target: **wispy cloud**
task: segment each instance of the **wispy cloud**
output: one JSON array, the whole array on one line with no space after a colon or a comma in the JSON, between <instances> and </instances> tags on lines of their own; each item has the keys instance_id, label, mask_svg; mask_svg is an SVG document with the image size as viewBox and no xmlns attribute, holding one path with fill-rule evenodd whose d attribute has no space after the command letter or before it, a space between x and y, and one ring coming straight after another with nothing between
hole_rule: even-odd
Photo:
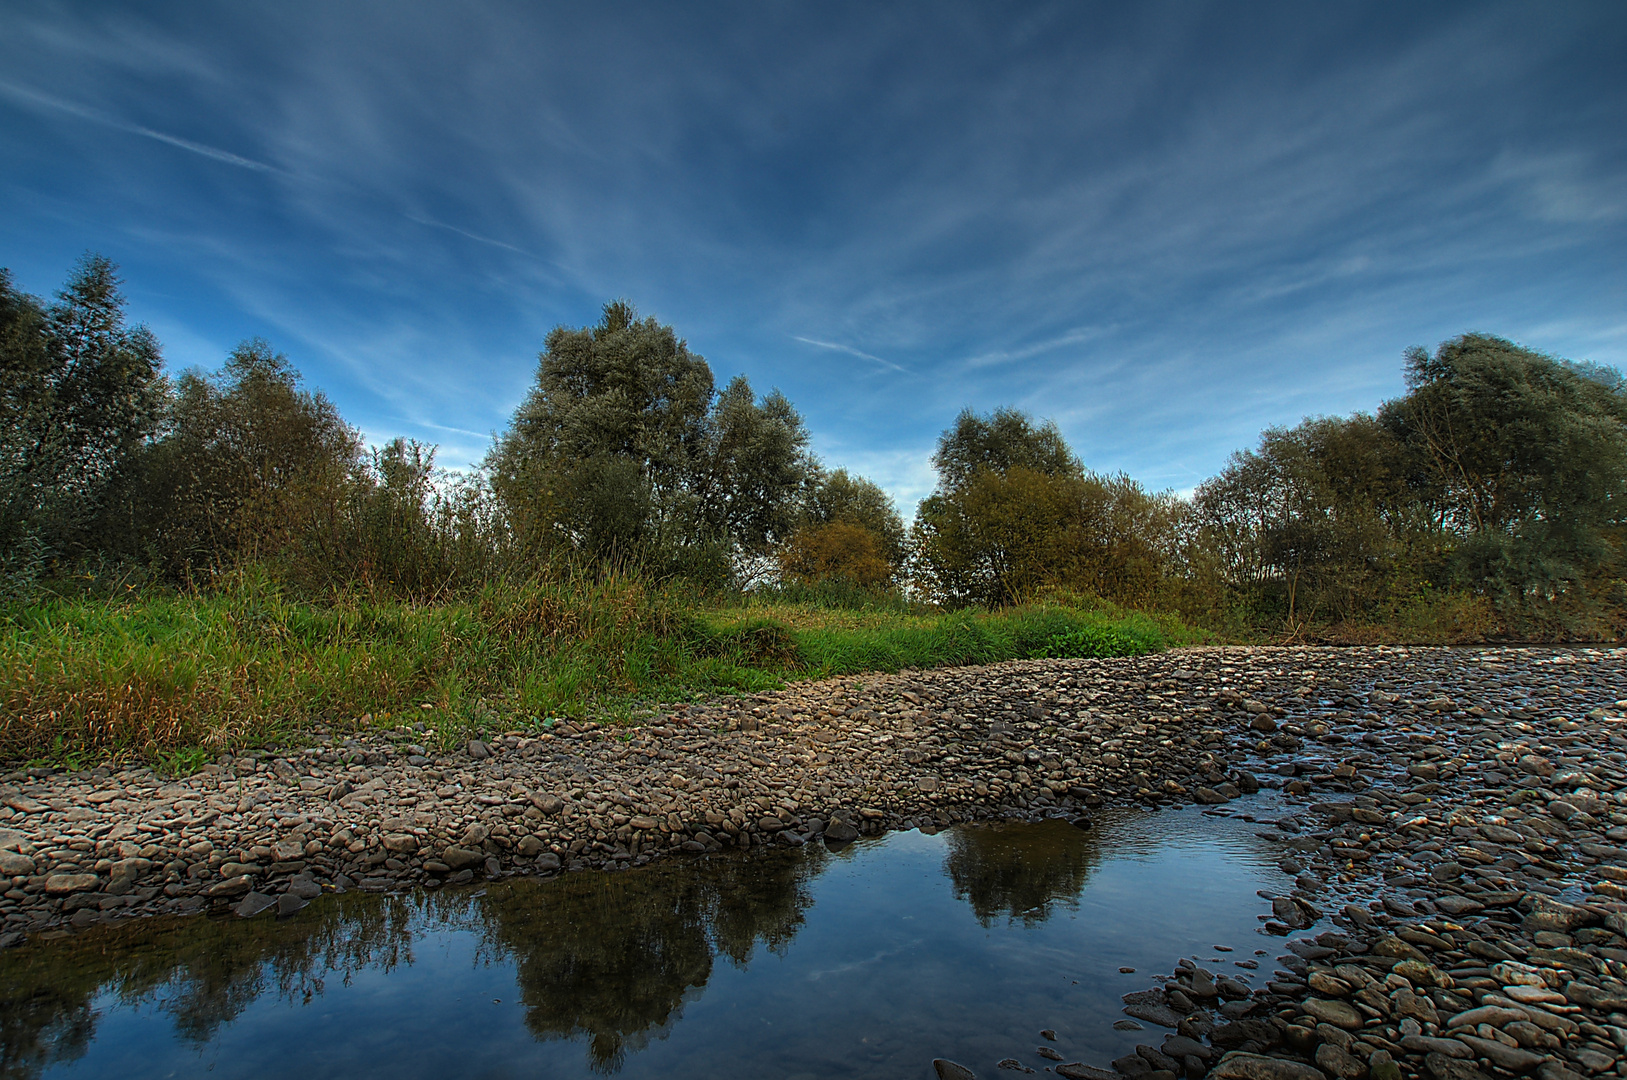
<instances>
[{"instance_id":1,"label":"wispy cloud","mask_svg":"<svg viewBox=\"0 0 1627 1080\"><path fill-rule=\"evenodd\" d=\"M253 171L287 175L285 171L275 166L248 158L231 152L133 123L96 109L11 83L0 81L0 92L20 101L71 115L88 121L147 138L220 162Z\"/></svg>"},{"instance_id":2,"label":"wispy cloud","mask_svg":"<svg viewBox=\"0 0 1627 1080\"><path fill-rule=\"evenodd\" d=\"M907 369L893 362L880 357L843 344L829 342L797 335L793 335L793 339L802 343L819 348L838 352L876 363L888 369L904 374L909 374Z\"/></svg>"}]
</instances>

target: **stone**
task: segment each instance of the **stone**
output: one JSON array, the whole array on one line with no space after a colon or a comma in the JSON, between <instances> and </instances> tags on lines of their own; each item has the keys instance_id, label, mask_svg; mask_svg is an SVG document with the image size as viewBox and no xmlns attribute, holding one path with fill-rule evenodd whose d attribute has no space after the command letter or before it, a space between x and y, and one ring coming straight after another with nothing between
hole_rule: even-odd
<instances>
[{"instance_id":1,"label":"stone","mask_svg":"<svg viewBox=\"0 0 1627 1080\"><path fill-rule=\"evenodd\" d=\"M1227 803L1228 799L1214 789L1207 787L1197 787L1195 794L1195 798L1198 803L1208 805L1215 805Z\"/></svg>"},{"instance_id":2,"label":"stone","mask_svg":"<svg viewBox=\"0 0 1627 1080\"><path fill-rule=\"evenodd\" d=\"M844 821L833 821L825 828L824 837L827 841L835 843L847 843L856 840L860 835L859 831L849 823Z\"/></svg>"},{"instance_id":3,"label":"stone","mask_svg":"<svg viewBox=\"0 0 1627 1080\"><path fill-rule=\"evenodd\" d=\"M545 850L544 844L536 837L529 834L520 839L515 848L517 854L528 858L533 857Z\"/></svg>"},{"instance_id":4,"label":"stone","mask_svg":"<svg viewBox=\"0 0 1627 1080\"><path fill-rule=\"evenodd\" d=\"M491 751L485 743L479 740L470 740L467 744L466 748L470 757L479 760L491 757Z\"/></svg>"},{"instance_id":5,"label":"stone","mask_svg":"<svg viewBox=\"0 0 1627 1080\"><path fill-rule=\"evenodd\" d=\"M1545 1060L1544 1056L1524 1049L1509 1047L1499 1041L1483 1038L1460 1031L1454 1037L1474 1050L1477 1057L1488 1059L1492 1064L1507 1071L1520 1073L1531 1072L1538 1068Z\"/></svg>"},{"instance_id":6,"label":"stone","mask_svg":"<svg viewBox=\"0 0 1627 1080\"><path fill-rule=\"evenodd\" d=\"M289 917L301 910L310 903L307 899L291 891L287 891L279 896L276 903L276 917L280 919Z\"/></svg>"},{"instance_id":7,"label":"stone","mask_svg":"<svg viewBox=\"0 0 1627 1080\"><path fill-rule=\"evenodd\" d=\"M1211 1080L1328 1080L1322 1071L1308 1064L1251 1053L1234 1052L1223 1058L1209 1074Z\"/></svg>"},{"instance_id":8,"label":"stone","mask_svg":"<svg viewBox=\"0 0 1627 1080\"><path fill-rule=\"evenodd\" d=\"M1315 1054L1316 1064L1326 1073L1344 1080L1356 1080L1366 1074L1368 1067L1347 1050L1329 1042L1319 1046Z\"/></svg>"},{"instance_id":9,"label":"stone","mask_svg":"<svg viewBox=\"0 0 1627 1080\"><path fill-rule=\"evenodd\" d=\"M562 864L559 856L551 852L547 852L540 855L535 862L536 869L543 872L559 871Z\"/></svg>"},{"instance_id":10,"label":"stone","mask_svg":"<svg viewBox=\"0 0 1627 1080\"><path fill-rule=\"evenodd\" d=\"M1438 1051L1425 1054L1425 1065L1428 1072L1438 1080L1490 1080L1486 1075L1467 1061L1459 1060Z\"/></svg>"},{"instance_id":11,"label":"stone","mask_svg":"<svg viewBox=\"0 0 1627 1080\"><path fill-rule=\"evenodd\" d=\"M951 1060L939 1058L932 1061L932 1065L938 1080L976 1080L976 1075L972 1070Z\"/></svg>"},{"instance_id":12,"label":"stone","mask_svg":"<svg viewBox=\"0 0 1627 1080\"><path fill-rule=\"evenodd\" d=\"M248 891L233 909L234 914L242 918L251 918L276 905L277 901L274 897L255 891Z\"/></svg>"},{"instance_id":13,"label":"stone","mask_svg":"<svg viewBox=\"0 0 1627 1080\"><path fill-rule=\"evenodd\" d=\"M322 892L322 887L310 878L297 876L289 882L287 892L308 901L320 896Z\"/></svg>"},{"instance_id":14,"label":"stone","mask_svg":"<svg viewBox=\"0 0 1627 1080\"><path fill-rule=\"evenodd\" d=\"M1400 1068L1389 1051L1382 1049L1377 1049L1368 1060L1368 1072L1369 1080L1403 1080L1403 1074Z\"/></svg>"},{"instance_id":15,"label":"stone","mask_svg":"<svg viewBox=\"0 0 1627 1080\"><path fill-rule=\"evenodd\" d=\"M99 887L99 879L95 873L79 873L77 874L52 874L47 877L44 885L46 896L58 897L95 890Z\"/></svg>"},{"instance_id":16,"label":"stone","mask_svg":"<svg viewBox=\"0 0 1627 1080\"><path fill-rule=\"evenodd\" d=\"M1333 999L1309 998L1302 1003L1302 1007L1316 1020L1347 1030L1358 1030L1365 1024L1362 1015L1349 1003Z\"/></svg>"},{"instance_id":17,"label":"stone","mask_svg":"<svg viewBox=\"0 0 1627 1080\"><path fill-rule=\"evenodd\" d=\"M253 877L245 874L234 877L215 883L204 890L203 895L211 899L228 898L243 895L251 890L254 883Z\"/></svg>"},{"instance_id":18,"label":"stone","mask_svg":"<svg viewBox=\"0 0 1627 1080\"><path fill-rule=\"evenodd\" d=\"M1065 1063L1054 1067L1054 1073L1066 1080L1122 1080L1119 1074L1112 1071L1098 1068L1078 1063Z\"/></svg>"},{"instance_id":19,"label":"stone","mask_svg":"<svg viewBox=\"0 0 1627 1080\"><path fill-rule=\"evenodd\" d=\"M384 835L383 844L386 850L400 854L415 854L420 846L416 837L409 833L392 833Z\"/></svg>"},{"instance_id":20,"label":"stone","mask_svg":"<svg viewBox=\"0 0 1627 1080\"><path fill-rule=\"evenodd\" d=\"M484 852L476 849L456 846L449 846L442 852L442 861L455 872L481 865L486 857Z\"/></svg>"},{"instance_id":21,"label":"stone","mask_svg":"<svg viewBox=\"0 0 1627 1080\"><path fill-rule=\"evenodd\" d=\"M13 876L33 876L36 872L36 865L31 858L20 854L8 851L0 851L0 875Z\"/></svg>"}]
</instances>

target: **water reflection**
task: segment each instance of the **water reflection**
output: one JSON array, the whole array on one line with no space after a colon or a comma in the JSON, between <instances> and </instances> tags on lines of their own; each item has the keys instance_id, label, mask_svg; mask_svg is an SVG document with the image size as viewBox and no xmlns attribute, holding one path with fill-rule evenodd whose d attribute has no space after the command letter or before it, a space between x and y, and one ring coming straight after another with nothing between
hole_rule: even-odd
<instances>
[{"instance_id":1,"label":"water reflection","mask_svg":"<svg viewBox=\"0 0 1627 1080\"><path fill-rule=\"evenodd\" d=\"M346 982L363 967L390 971L412 962L413 922L425 898L335 896L309 909L307 917L279 922L266 918L244 925L234 920L152 919L72 935L60 940L0 953L0 1064L9 1076L35 1076L47 1067L81 1057L94 1037L105 998L125 1005L150 1004L167 1017L177 1039L196 1045L206 1043L257 999L269 994L284 1000L308 1002L332 980Z\"/></svg>"},{"instance_id":2,"label":"water reflection","mask_svg":"<svg viewBox=\"0 0 1627 1080\"><path fill-rule=\"evenodd\" d=\"M713 861L702 874L693 867L667 866L640 872L572 875L541 890L525 882L494 889L477 910L490 944L514 959L528 1029L541 1038L588 1034L589 1058L595 1072L617 1072L630 1044L635 1050L674 1021L688 994L706 985L716 955L744 968L759 944L781 954L802 926L810 898L808 883L820 870L823 852L777 853L750 862L736 857Z\"/></svg>"},{"instance_id":3,"label":"water reflection","mask_svg":"<svg viewBox=\"0 0 1627 1080\"><path fill-rule=\"evenodd\" d=\"M1057 903L1075 907L1089 877L1101 860L1101 845L1094 828L1087 831L1058 819L1035 824L1006 824L966 827L951 832L945 868L953 884L955 896L966 901L984 926L1002 916L1031 926L1050 918Z\"/></svg>"},{"instance_id":4,"label":"water reflection","mask_svg":"<svg viewBox=\"0 0 1627 1080\"><path fill-rule=\"evenodd\" d=\"M1132 813L1106 814L1090 832L1062 822L964 827L938 835L896 834L833 854L819 848L493 885L481 891L323 897L291 920L143 920L0 952L0 1073L15 1077L216 1075L387 1076L700 1077L729 1073L818 1077L904 1074L940 1054L986 1065L1025 1051L1040 1026L1074 1033L1069 1053L1104 1061L1127 1050L1110 1026L1130 985L1114 986L1121 965L1156 971L1200 945L1188 933L1246 944L1271 866L1250 828L1185 813Z\"/></svg>"}]
</instances>

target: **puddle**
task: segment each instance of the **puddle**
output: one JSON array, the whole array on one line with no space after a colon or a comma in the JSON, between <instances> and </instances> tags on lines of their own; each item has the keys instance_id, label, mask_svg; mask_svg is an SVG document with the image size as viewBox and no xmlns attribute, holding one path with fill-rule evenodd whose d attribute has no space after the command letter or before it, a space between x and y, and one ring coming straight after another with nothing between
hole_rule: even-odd
<instances>
[{"instance_id":1,"label":"puddle","mask_svg":"<svg viewBox=\"0 0 1627 1080\"><path fill-rule=\"evenodd\" d=\"M1152 813L1129 809L1100 814L1089 832L1057 820L893 834L833 852L814 847L749 858L726 858L404 896L330 895L289 920L144 920L0 953L0 1058L7 1076L159 1078L176 1076L249 1077L752 1077L757 1078L930 1077L932 1057L952 1057L989 1078L1008 1056L1042 1071L1040 1029L1054 1029L1064 1059L1100 1065L1163 1033L1113 1030L1124 993L1147 988L1183 955L1261 986L1282 943L1258 932L1267 907L1255 891L1289 889L1256 825L1187 808ZM1271 818L1281 806L1262 795L1228 808ZM1233 964L1257 959L1257 973Z\"/></svg>"}]
</instances>

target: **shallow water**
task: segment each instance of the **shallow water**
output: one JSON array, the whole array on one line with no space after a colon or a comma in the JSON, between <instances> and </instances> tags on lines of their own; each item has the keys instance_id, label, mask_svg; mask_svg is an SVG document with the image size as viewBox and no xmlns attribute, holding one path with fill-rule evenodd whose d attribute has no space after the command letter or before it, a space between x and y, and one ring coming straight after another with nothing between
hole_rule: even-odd
<instances>
[{"instance_id":1,"label":"shallow water","mask_svg":"<svg viewBox=\"0 0 1627 1080\"><path fill-rule=\"evenodd\" d=\"M832 852L817 846L750 858L728 857L439 893L326 896L290 920L147 920L0 953L0 1056L7 1076L144 1077L471 1077L930 1077L932 1057L951 1057L990 1077L1006 1056L1042 1070L1040 1029L1054 1029L1066 1060L1102 1064L1162 1032L1114 1031L1123 993L1146 988L1185 954L1259 985L1274 967L1256 889L1288 890L1257 825L1187 809L1102 813L1088 832L1059 821L892 834ZM1231 808L1270 817L1276 807L1256 798ZM1232 966L1253 959L1258 973Z\"/></svg>"}]
</instances>

